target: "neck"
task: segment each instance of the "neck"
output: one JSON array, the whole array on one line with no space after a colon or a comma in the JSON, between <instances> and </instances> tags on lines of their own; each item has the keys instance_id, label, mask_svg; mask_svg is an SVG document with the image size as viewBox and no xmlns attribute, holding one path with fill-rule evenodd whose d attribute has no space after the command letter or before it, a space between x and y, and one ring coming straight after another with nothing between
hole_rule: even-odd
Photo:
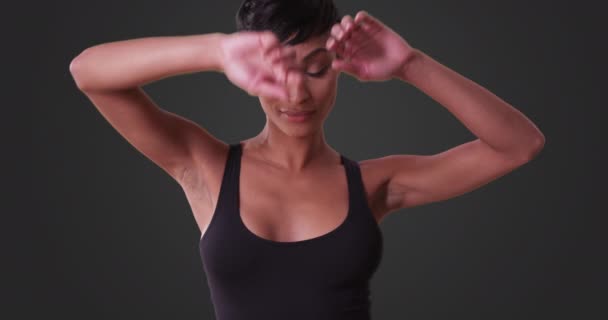
<instances>
[{"instance_id":1,"label":"neck","mask_svg":"<svg viewBox=\"0 0 608 320\"><path fill-rule=\"evenodd\" d=\"M255 150L267 162L286 171L297 174L302 172L316 164L325 162L328 157L332 157L332 150L326 143L323 130L319 130L304 136L291 136L286 134L277 128L272 129L267 124L262 131L255 137L251 139L251 148Z\"/></svg>"}]
</instances>

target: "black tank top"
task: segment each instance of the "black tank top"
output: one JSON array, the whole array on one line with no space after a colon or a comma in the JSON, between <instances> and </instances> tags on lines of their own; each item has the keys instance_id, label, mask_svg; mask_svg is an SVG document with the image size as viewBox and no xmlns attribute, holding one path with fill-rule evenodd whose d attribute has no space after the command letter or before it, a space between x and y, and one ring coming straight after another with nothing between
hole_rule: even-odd
<instances>
[{"instance_id":1,"label":"black tank top","mask_svg":"<svg viewBox=\"0 0 608 320\"><path fill-rule=\"evenodd\" d=\"M382 233L367 203L358 163L340 155L348 182L349 208L345 220L335 229L318 237L292 242L279 242L259 237L248 229L241 220L239 209L239 180L242 149L241 142L230 145L215 212L199 244L200 253L214 308L216 320L357 320L371 320L371 302L369 282L379 265L382 257L383 241Z\"/></svg>"}]
</instances>

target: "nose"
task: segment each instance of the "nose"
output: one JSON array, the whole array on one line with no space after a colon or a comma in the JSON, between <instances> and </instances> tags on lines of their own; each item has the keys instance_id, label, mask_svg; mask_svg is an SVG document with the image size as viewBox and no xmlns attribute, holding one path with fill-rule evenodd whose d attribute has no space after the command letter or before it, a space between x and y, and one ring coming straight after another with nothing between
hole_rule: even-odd
<instances>
[{"instance_id":1,"label":"nose","mask_svg":"<svg viewBox=\"0 0 608 320\"><path fill-rule=\"evenodd\" d=\"M290 70L287 76L287 85L289 97L289 102L295 104L300 104L305 101L310 97L310 93L307 86L303 73L299 70Z\"/></svg>"}]
</instances>

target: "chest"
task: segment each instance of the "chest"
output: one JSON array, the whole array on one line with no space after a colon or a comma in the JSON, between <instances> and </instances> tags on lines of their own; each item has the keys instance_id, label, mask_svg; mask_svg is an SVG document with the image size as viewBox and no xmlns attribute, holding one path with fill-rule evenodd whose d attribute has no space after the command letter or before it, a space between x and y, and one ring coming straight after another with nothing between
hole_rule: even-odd
<instances>
[{"instance_id":1,"label":"chest","mask_svg":"<svg viewBox=\"0 0 608 320\"><path fill-rule=\"evenodd\" d=\"M242 161L239 177L238 208L239 219L247 229L256 236L273 241L288 242L312 239L328 233L337 228L345 220L349 210L350 203L349 199L358 195L349 193L347 173L344 166L337 166L311 172L304 176L293 177L285 176L269 168ZM189 202L191 210L203 236L216 210L224 171L223 166L217 170L211 170L216 173L205 176L193 176L189 178L190 182L184 185L183 189ZM374 175L369 166L361 165L361 179L363 184L365 201L371 210L374 218L378 224L386 212L383 202L383 179ZM205 183L195 183L198 181L205 181Z\"/></svg>"}]
</instances>

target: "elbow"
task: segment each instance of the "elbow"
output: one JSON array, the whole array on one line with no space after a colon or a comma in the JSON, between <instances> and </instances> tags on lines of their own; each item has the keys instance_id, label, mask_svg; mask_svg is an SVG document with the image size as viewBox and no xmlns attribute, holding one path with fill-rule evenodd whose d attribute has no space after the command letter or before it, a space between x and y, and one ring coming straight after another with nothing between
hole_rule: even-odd
<instances>
[{"instance_id":1,"label":"elbow","mask_svg":"<svg viewBox=\"0 0 608 320\"><path fill-rule=\"evenodd\" d=\"M77 87L81 90L85 89L84 88L83 78L82 73L82 64L80 56L75 57L77 58L72 59L69 66L69 70L71 75L75 82Z\"/></svg>"},{"instance_id":2,"label":"elbow","mask_svg":"<svg viewBox=\"0 0 608 320\"><path fill-rule=\"evenodd\" d=\"M86 76L85 66L86 64L85 60L87 49L74 58L71 61L69 65L69 70L71 75L75 82L77 87L83 92L86 88L85 80Z\"/></svg>"},{"instance_id":3,"label":"elbow","mask_svg":"<svg viewBox=\"0 0 608 320\"><path fill-rule=\"evenodd\" d=\"M539 136L535 137L533 141L523 154L522 158L524 162L528 162L532 160L538 156L544 147L545 143L545 138L543 134L539 132Z\"/></svg>"}]
</instances>

